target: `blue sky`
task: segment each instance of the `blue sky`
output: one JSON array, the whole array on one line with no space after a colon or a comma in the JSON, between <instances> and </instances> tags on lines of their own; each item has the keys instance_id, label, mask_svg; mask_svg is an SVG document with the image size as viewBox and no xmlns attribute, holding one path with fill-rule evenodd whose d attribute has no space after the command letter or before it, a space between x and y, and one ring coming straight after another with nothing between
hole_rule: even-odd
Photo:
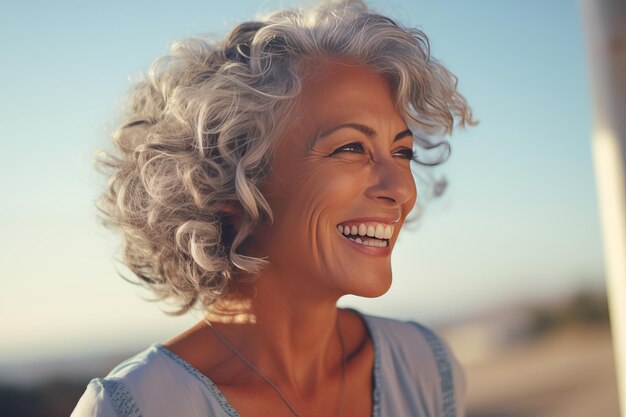
<instances>
[{"instance_id":1,"label":"blue sky","mask_svg":"<svg viewBox=\"0 0 626 417\"><path fill-rule=\"evenodd\" d=\"M434 56L458 75L459 85L481 122L478 127L454 133L452 158L439 171L451 182L445 197L431 204L416 230L403 232L393 258L395 283L390 293L378 300L349 299L345 302L372 313L418 319L428 324L462 318L484 309L528 299L545 298L603 284L603 265L590 146L591 119L580 20L576 1L511 1L435 2L396 0L368 4L407 25L422 28L430 38ZM93 203L103 183L90 166L93 152L107 144L123 91L175 40L200 33L222 34L237 22L253 18L258 10L271 10L294 1L181 2L115 1L99 4L63 1L11 3L0 7L0 55L2 59L0 109L0 171L4 198L0 207L0 265L0 334L4 335L0 355L8 360L66 353L129 348L165 339L193 321L190 317L173 319L164 316L155 304L141 301L142 292L117 277L113 259L119 240L97 225Z\"/></svg>"}]
</instances>

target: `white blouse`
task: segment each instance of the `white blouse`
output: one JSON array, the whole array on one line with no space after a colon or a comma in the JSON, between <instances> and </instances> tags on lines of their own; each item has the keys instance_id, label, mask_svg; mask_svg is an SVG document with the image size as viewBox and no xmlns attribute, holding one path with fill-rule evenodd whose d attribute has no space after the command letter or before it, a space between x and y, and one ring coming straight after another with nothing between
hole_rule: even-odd
<instances>
[{"instance_id":1,"label":"white blouse","mask_svg":"<svg viewBox=\"0 0 626 417\"><path fill-rule=\"evenodd\" d=\"M365 315L357 312L365 322L372 340L375 354L373 371L372 417L464 417L465 378L463 371L446 343L431 330L417 323L400 321ZM106 377L92 380L70 417L241 417L214 383L183 359L156 342L147 349L126 360L113 369Z\"/></svg>"}]
</instances>

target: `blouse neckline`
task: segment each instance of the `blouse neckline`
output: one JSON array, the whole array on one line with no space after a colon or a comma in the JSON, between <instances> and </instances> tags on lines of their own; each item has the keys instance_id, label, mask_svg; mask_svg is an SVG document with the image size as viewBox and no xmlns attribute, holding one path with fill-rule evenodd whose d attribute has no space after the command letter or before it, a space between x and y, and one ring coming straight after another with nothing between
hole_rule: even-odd
<instances>
[{"instance_id":1,"label":"blouse neckline","mask_svg":"<svg viewBox=\"0 0 626 417\"><path fill-rule=\"evenodd\" d=\"M152 346L171 359L177 364L183 368L199 381L205 388L217 401L220 406L226 413L230 417L241 417L240 415L213 381L194 367L188 362L160 343L156 343ZM380 417L380 353L378 337L367 316L356 310L351 308L345 309L355 313L363 322L368 333L374 349L374 362L372 372L372 417Z\"/></svg>"}]
</instances>

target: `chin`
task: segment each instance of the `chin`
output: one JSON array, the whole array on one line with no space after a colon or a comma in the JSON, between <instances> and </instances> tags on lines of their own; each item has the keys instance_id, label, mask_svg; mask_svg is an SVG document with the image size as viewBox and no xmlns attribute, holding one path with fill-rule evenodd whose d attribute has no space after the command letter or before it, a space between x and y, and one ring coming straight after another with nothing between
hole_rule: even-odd
<instances>
[{"instance_id":1,"label":"chin","mask_svg":"<svg viewBox=\"0 0 626 417\"><path fill-rule=\"evenodd\" d=\"M391 286L392 282L391 270L387 273L374 275L363 278L351 288L349 294L362 297L371 298L377 298L387 293Z\"/></svg>"}]
</instances>

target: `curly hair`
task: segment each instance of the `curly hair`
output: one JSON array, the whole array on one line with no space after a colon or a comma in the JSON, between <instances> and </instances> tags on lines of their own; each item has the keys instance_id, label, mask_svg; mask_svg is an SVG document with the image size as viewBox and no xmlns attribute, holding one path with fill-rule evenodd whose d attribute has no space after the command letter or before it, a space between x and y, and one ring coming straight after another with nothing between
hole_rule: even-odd
<instances>
[{"instance_id":1,"label":"curly hair","mask_svg":"<svg viewBox=\"0 0 626 417\"><path fill-rule=\"evenodd\" d=\"M427 37L420 30L402 27L387 17L372 12L359 0L327 2L310 9L289 9L273 13L265 18L237 25L221 42L197 37L174 43L169 54L157 60L146 75L128 93L120 127L113 133L114 153L103 152L96 163L109 177L108 187L99 203L105 225L123 232L123 261L137 277L154 292L157 300L170 299L178 309L169 314L183 314L196 305L206 309L226 293L242 271L257 276L266 260L241 254L242 244L260 222L273 219L271 209L257 187L270 170L275 141L293 115L306 71L315 71L315 62L323 58L344 59L371 67L389 81L398 108L414 133L415 146L424 149L441 148L440 156L430 161L415 161L423 165L436 165L445 159L450 149L446 141L435 142L430 137L450 133L455 126L473 124L472 114L464 98L457 92L457 79L431 56ZM235 228L231 215L233 206L241 212Z\"/></svg>"}]
</instances>

